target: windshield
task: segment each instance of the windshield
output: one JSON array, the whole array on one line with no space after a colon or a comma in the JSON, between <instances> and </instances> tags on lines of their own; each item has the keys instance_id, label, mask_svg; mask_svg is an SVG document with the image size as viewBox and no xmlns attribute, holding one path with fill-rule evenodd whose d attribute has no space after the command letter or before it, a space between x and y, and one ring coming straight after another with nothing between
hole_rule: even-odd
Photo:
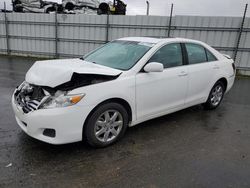
<instances>
[{"instance_id":1,"label":"windshield","mask_svg":"<svg viewBox=\"0 0 250 188\"><path fill-rule=\"evenodd\" d=\"M153 45L152 43L139 42L131 41L126 41L118 40L109 43L98 49L89 54L85 57L84 56L84 60L98 64L117 69L122 70L127 70L134 66L137 62Z\"/></svg>"}]
</instances>

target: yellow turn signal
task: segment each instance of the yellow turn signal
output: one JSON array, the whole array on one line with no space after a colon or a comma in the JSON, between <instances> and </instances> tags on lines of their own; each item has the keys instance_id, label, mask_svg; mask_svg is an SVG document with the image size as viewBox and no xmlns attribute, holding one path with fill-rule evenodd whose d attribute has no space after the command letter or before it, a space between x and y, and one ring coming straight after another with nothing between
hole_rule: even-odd
<instances>
[{"instance_id":1,"label":"yellow turn signal","mask_svg":"<svg viewBox=\"0 0 250 188\"><path fill-rule=\"evenodd\" d=\"M83 97L85 95L79 95L77 96L73 96L70 98L70 102L73 104L75 104L79 102Z\"/></svg>"}]
</instances>

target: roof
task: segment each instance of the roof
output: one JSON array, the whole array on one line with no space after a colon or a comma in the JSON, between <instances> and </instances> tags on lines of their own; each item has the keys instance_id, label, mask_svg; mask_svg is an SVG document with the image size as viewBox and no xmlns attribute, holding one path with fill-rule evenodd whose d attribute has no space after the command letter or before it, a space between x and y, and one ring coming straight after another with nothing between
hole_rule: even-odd
<instances>
[{"instance_id":1,"label":"roof","mask_svg":"<svg viewBox=\"0 0 250 188\"><path fill-rule=\"evenodd\" d=\"M165 41L165 42L172 41L187 42L187 41L192 42L197 42L202 43L199 41L190 39L182 38L174 38L170 37L166 38L154 37L124 37L126 38L121 38L116 40L121 40L132 41L143 42L154 43L154 44Z\"/></svg>"},{"instance_id":2,"label":"roof","mask_svg":"<svg viewBox=\"0 0 250 188\"><path fill-rule=\"evenodd\" d=\"M164 41L167 40L172 40L175 38L165 38L149 37L127 37L123 38L117 39L118 40L134 41L141 42L156 43L155 44L164 40Z\"/></svg>"}]
</instances>

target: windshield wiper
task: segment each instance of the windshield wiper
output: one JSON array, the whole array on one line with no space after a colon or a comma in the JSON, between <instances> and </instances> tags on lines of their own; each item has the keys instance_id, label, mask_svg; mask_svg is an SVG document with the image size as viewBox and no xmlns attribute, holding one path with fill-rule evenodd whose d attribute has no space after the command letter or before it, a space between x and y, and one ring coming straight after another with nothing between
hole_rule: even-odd
<instances>
[{"instance_id":1,"label":"windshield wiper","mask_svg":"<svg viewBox=\"0 0 250 188\"><path fill-rule=\"evenodd\" d=\"M86 61L94 64L96 64L96 62ZM85 60L84 57L79 58L84 61Z\"/></svg>"}]
</instances>

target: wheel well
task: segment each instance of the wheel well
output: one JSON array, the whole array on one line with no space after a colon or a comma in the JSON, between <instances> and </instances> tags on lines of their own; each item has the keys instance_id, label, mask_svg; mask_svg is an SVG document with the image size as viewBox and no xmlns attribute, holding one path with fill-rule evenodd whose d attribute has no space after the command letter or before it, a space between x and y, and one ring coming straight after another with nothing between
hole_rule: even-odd
<instances>
[{"instance_id":1,"label":"wheel well","mask_svg":"<svg viewBox=\"0 0 250 188\"><path fill-rule=\"evenodd\" d=\"M93 109L91 111L88 115L84 123L83 130L84 132L84 128L90 117L98 107L106 103L115 102L122 105L127 111L128 112L129 122L132 121L132 110L129 104L126 100L119 98L110 98L112 99L108 99L100 103Z\"/></svg>"},{"instance_id":2,"label":"wheel well","mask_svg":"<svg viewBox=\"0 0 250 188\"><path fill-rule=\"evenodd\" d=\"M227 87L227 82L226 77L225 79L224 77L220 79L216 82L220 81L224 84L225 88L226 91Z\"/></svg>"}]
</instances>

